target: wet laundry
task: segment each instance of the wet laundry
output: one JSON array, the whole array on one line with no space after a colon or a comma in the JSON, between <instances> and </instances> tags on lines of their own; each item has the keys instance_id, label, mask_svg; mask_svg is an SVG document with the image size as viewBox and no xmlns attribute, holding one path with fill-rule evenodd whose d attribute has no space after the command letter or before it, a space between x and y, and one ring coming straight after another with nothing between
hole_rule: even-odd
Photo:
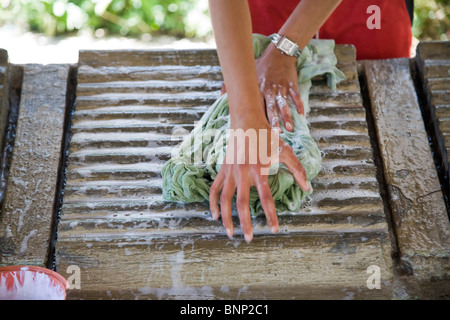
<instances>
[{"instance_id":1,"label":"wet laundry","mask_svg":"<svg viewBox=\"0 0 450 320\"><path fill-rule=\"evenodd\" d=\"M162 178L162 191L164 199L168 201L185 202L201 202L209 200L209 189L218 173L223 162L229 136L230 120L227 95L225 94L218 98L206 112L179 146L176 153L164 164L161 172ZM337 59L334 53L334 40L324 40L312 39L297 60L298 80L298 89L304 105L305 117L298 113L292 101L288 100L294 130L289 132L281 125L281 138L290 145L305 169L308 183L319 173L321 165L321 153L310 133L307 118L310 109L309 104L309 93L312 83L311 79L318 75L326 75L328 87L334 90L337 83L345 79L345 75L336 67ZM303 201L313 190L306 192L300 189L289 170L282 164L274 164L269 177L269 182L277 212L287 212L294 213L298 211ZM271 42L271 37L253 34L253 47L257 59ZM256 188L252 187L250 191L250 207L253 216L263 212Z\"/></svg>"}]
</instances>

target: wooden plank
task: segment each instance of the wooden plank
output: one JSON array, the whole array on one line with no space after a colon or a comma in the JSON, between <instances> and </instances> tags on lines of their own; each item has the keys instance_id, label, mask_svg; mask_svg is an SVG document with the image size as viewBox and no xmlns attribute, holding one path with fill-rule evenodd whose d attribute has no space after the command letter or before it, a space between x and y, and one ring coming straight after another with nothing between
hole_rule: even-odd
<instances>
[{"instance_id":1,"label":"wooden plank","mask_svg":"<svg viewBox=\"0 0 450 320\"><path fill-rule=\"evenodd\" d=\"M450 72L450 41L426 41L419 44L417 48L417 52L415 61L418 69L418 74L425 96L425 115L428 121L433 141L436 147L436 153L440 163L440 170L443 177L443 183L450 184L450 154L448 150L450 146L446 141L446 137L450 134L450 128L444 125L450 118L450 80L449 76ZM446 189L450 193L450 185Z\"/></svg>"},{"instance_id":2,"label":"wooden plank","mask_svg":"<svg viewBox=\"0 0 450 320\"><path fill-rule=\"evenodd\" d=\"M435 60L448 60L450 53L450 41L421 41L418 46L417 52L428 59Z\"/></svg>"},{"instance_id":3,"label":"wooden plank","mask_svg":"<svg viewBox=\"0 0 450 320\"><path fill-rule=\"evenodd\" d=\"M436 169L434 164L410 71L409 59L393 59L391 60L377 60L365 62L365 70L371 102L372 111L375 121L379 145L383 162L384 175L389 193L389 197L401 258L412 267L414 274L428 280L432 277L448 277L450 249L450 225ZM421 257L426 257L435 260L432 268L424 266Z\"/></svg>"},{"instance_id":4,"label":"wooden plank","mask_svg":"<svg viewBox=\"0 0 450 320\"><path fill-rule=\"evenodd\" d=\"M51 237L56 190L59 173L66 101L66 93L69 65L25 65L17 129L6 192L0 219L0 264L30 264L43 266L47 263L48 253Z\"/></svg>"},{"instance_id":5,"label":"wooden plank","mask_svg":"<svg viewBox=\"0 0 450 320\"><path fill-rule=\"evenodd\" d=\"M323 170L313 182L314 193L304 204L299 213L280 213L280 233L275 236L270 235L264 218L253 219L255 241L248 245L243 242L236 217L236 240L230 241L226 237L221 223L211 219L207 203L182 204L166 202L162 199L160 168L170 156L171 148L180 141L180 132L186 134L219 94L222 79L215 50L203 51L196 58L197 51L185 50L167 58L165 51L84 52L80 53L76 110L74 114L65 193L56 249L57 267L63 275L69 264L77 265L83 270L81 291L71 290L68 297L122 298L126 297L149 298L225 298L236 297L240 291L242 297L305 297L301 290L318 285L313 297L341 297L355 296L391 297L393 277L390 240L379 188L356 69L355 47L342 45L336 47L338 66L348 77L334 92L328 88L324 77L315 77L311 91L309 119L313 136L323 148ZM372 263L382 269L383 290L377 292L366 290L367 268ZM190 263L171 280L170 271L181 266L171 258L180 256L190 261L205 261ZM283 262L269 267L275 272L263 271L268 261L257 257L272 255ZM243 274L235 274L235 263L248 267ZM305 264L300 266L294 248L298 248ZM126 280L117 274L118 269L127 270ZM247 284L253 283L248 294L241 293ZM227 294L227 277L234 277ZM249 265L254 265L260 271L252 272ZM297 266L300 274L291 276ZM142 273L142 265L149 267Z\"/></svg>"},{"instance_id":6,"label":"wooden plank","mask_svg":"<svg viewBox=\"0 0 450 320\"><path fill-rule=\"evenodd\" d=\"M100 50L96 51L92 50L81 50L79 56L79 63L81 66L86 64L92 67L101 66L105 66L105 58L107 61L108 66L120 67L121 66L159 66L163 65L184 66L219 65L217 54L212 53L210 49L178 50L168 49L166 50L161 50L161 54L155 55L153 50Z\"/></svg>"},{"instance_id":7,"label":"wooden plank","mask_svg":"<svg viewBox=\"0 0 450 320\"><path fill-rule=\"evenodd\" d=\"M9 101L9 90L10 86L9 82L10 76L10 69L8 55L7 51L3 49L0 49L0 148L3 148L4 141L4 137L6 133L7 122L10 108ZM0 154L0 162L3 158L3 151Z\"/></svg>"},{"instance_id":8,"label":"wooden plank","mask_svg":"<svg viewBox=\"0 0 450 320\"><path fill-rule=\"evenodd\" d=\"M231 240L222 235L207 235L199 233L173 238L151 233L144 235L131 237L126 240L105 235L106 238L86 239L81 246L79 241L64 239L64 247L58 255L59 272L66 277L71 275L64 272L71 265L80 266L80 290L70 290L69 299L342 299L382 299L392 295L390 243L385 241L384 233L326 233L259 235L250 245L241 239ZM369 274L366 269L372 265L379 265L381 288L371 290L366 287Z\"/></svg>"},{"instance_id":9,"label":"wooden plank","mask_svg":"<svg viewBox=\"0 0 450 320\"><path fill-rule=\"evenodd\" d=\"M221 68L217 65L199 65L194 69L189 66L178 65L177 67L164 65L158 66L127 66L122 68L107 66L91 66L87 64L80 64L79 69L80 73L78 77L78 84L87 83L99 83L113 81L147 81L150 79L155 80L188 81L194 79L205 79L215 81L219 81L223 79L220 73Z\"/></svg>"}]
</instances>

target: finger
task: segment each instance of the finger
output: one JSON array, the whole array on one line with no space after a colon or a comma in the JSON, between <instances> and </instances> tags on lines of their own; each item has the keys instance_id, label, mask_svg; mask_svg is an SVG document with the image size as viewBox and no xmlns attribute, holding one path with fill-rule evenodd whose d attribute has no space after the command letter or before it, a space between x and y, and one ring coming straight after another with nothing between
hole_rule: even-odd
<instances>
[{"instance_id":1,"label":"finger","mask_svg":"<svg viewBox=\"0 0 450 320\"><path fill-rule=\"evenodd\" d=\"M279 129L279 118L278 111L276 106L276 102L274 93L270 91L265 92L265 99L267 116L269 123L272 127L278 127Z\"/></svg>"},{"instance_id":2,"label":"finger","mask_svg":"<svg viewBox=\"0 0 450 320\"><path fill-rule=\"evenodd\" d=\"M238 212L241 228L245 239L248 243L252 241L253 235L251 221L251 215L249 205L249 200L250 186L246 185L242 185L237 187L237 196L236 205Z\"/></svg>"},{"instance_id":3,"label":"finger","mask_svg":"<svg viewBox=\"0 0 450 320\"><path fill-rule=\"evenodd\" d=\"M304 105L300 95L293 87L289 88L289 93L296 107L298 113L304 116Z\"/></svg>"},{"instance_id":4,"label":"finger","mask_svg":"<svg viewBox=\"0 0 450 320\"><path fill-rule=\"evenodd\" d=\"M220 170L213 183L211 186L209 195L210 209L213 219L218 220L220 215L220 210L218 201L219 199L220 190L222 189L225 176L223 172L223 170Z\"/></svg>"},{"instance_id":5,"label":"finger","mask_svg":"<svg viewBox=\"0 0 450 320\"><path fill-rule=\"evenodd\" d=\"M259 196L263 210L264 210L268 225L273 233L276 233L278 230L278 221L274 202L271 190L270 189L269 180L267 175L258 175L258 173L255 177L256 187L258 191Z\"/></svg>"},{"instance_id":6,"label":"finger","mask_svg":"<svg viewBox=\"0 0 450 320\"><path fill-rule=\"evenodd\" d=\"M229 177L225 179L223 188L221 193L220 200L220 206L223 224L226 230L226 232L229 238L233 238L234 231L231 214L232 208L232 200L236 189L235 184L233 179Z\"/></svg>"},{"instance_id":7,"label":"finger","mask_svg":"<svg viewBox=\"0 0 450 320\"><path fill-rule=\"evenodd\" d=\"M221 91L220 96L221 96L226 93L226 86L224 81L221 88Z\"/></svg>"},{"instance_id":8,"label":"finger","mask_svg":"<svg viewBox=\"0 0 450 320\"><path fill-rule=\"evenodd\" d=\"M284 123L285 127L288 131L292 131L293 127L287 97L287 90L285 87L281 87L276 97L276 101Z\"/></svg>"},{"instance_id":9,"label":"finger","mask_svg":"<svg viewBox=\"0 0 450 320\"><path fill-rule=\"evenodd\" d=\"M285 141L280 141L280 152L279 156L281 162L285 164L291 173L293 174L294 178L302 190L306 191L310 191L310 187L308 183L306 178L306 174L305 170L303 166L296 156L291 147L284 142Z\"/></svg>"}]
</instances>

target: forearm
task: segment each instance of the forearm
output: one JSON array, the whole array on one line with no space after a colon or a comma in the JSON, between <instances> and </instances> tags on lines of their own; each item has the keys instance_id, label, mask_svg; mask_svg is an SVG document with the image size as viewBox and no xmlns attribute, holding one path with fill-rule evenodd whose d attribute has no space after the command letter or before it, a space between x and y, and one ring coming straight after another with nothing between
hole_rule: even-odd
<instances>
[{"instance_id":1,"label":"forearm","mask_svg":"<svg viewBox=\"0 0 450 320\"><path fill-rule=\"evenodd\" d=\"M247 0L209 0L210 13L217 46L217 50L228 95L232 127L239 127L241 122L246 118L251 118L265 121L264 109L261 102L253 50L252 38L251 20Z\"/></svg>"},{"instance_id":2,"label":"forearm","mask_svg":"<svg viewBox=\"0 0 450 320\"><path fill-rule=\"evenodd\" d=\"M297 90L297 71L296 69L297 57L282 54L272 42L257 61L257 66L258 74L265 80L265 86L262 90L264 94L268 112L269 122L273 125L277 125L278 118L276 110L278 105L278 113L281 113L283 121L287 130L292 129L291 119L289 109L285 108L274 100L273 96L278 95L285 98L289 94L293 100L298 112L304 114L304 108ZM341 0L323 0L319 1L311 0L302 0L297 6L290 16L278 32L280 34L297 43L300 49L304 49L314 35L339 4ZM285 99L281 99L280 101L285 101Z\"/></svg>"},{"instance_id":3,"label":"forearm","mask_svg":"<svg viewBox=\"0 0 450 320\"><path fill-rule=\"evenodd\" d=\"M314 35L319 29L342 0L323 0L319 1L313 0L302 0L279 31L279 33L287 37L298 44L302 50L307 45Z\"/></svg>"},{"instance_id":4,"label":"forearm","mask_svg":"<svg viewBox=\"0 0 450 320\"><path fill-rule=\"evenodd\" d=\"M284 163L292 174L300 187L306 191L310 190L305 171L301 163L297 158L291 147L276 134L279 130L264 130L271 129L266 117L259 85L253 48L251 20L247 0L209 0L211 18L215 36L218 54L227 90L231 123L231 129L254 129L259 130L255 140L251 138L247 140L245 136L241 139L239 130L230 133L229 141L224 161L211 187L209 196L211 212L214 219L218 219L220 214L228 236L233 238L234 230L232 215L232 203L236 193L236 204L242 231L247 242L251 241L253 237L249 204L250 198L250 187L255 186L258 192L261 204L267 218L267 222L273 233L278 231L278 223L275 206L270 188L268 173L272 164L280 161ZM270 161L266 163L261 156L261 150ZM256 160L252 156L256 155Z\"/></svg>"}]
</instances>

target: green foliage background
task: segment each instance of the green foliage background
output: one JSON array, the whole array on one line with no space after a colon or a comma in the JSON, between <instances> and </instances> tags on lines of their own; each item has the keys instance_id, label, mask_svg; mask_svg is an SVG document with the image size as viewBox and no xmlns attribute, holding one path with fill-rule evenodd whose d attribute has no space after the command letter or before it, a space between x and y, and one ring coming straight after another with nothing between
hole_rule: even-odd
<instances>
[{"instance_id":1,"label":"green foliage background","mask_svg":"<svg viewBox=\"0 0 450 320\"><path fill-rule=\"evenodd\" d=\"M144 34L166 34L181 37L201 37L211 33L210 25L207 21L208 14L207 5L207 0L69 0L0 0L0 24L12 24L20 26L27 30L43 33L47 35L65 35L82 30L96 31L101 30L101 34L118 34L130 36L138 36ZM448 40L450 36L449 32L450 22L450 0L415 0L415 15L413 29L414 36L420 40Z\"/></svg>"},{"instance_id":2,"label":"green foliage background","mask_svg":"<svg viewBox=\"0 0 450 320\"><path fill-rule=\"evenodd\" d=\"M116 34L134 36L145 34L167 34L182 37L189 37L202 36L205 28L198 25L198 18L207 17L208 13L203 0L74 0L0 0L0 24L10 23L19 26L27 30L46 34L51 36L64 35L87 29L94 32L100 28L108 34ZM197 16L192 17L193 13Z\"/></svg>"},{"instance_id":3,"label":"green foliage background","mask_svg":"<svg viewBox=\"0 0 450 320\"><path fill-rule=\"evenodd\" d=\"M450 0L414 0L415 4L413 29L413 35L420 40L450 40Z\"/></svg>"}]
</instances>

